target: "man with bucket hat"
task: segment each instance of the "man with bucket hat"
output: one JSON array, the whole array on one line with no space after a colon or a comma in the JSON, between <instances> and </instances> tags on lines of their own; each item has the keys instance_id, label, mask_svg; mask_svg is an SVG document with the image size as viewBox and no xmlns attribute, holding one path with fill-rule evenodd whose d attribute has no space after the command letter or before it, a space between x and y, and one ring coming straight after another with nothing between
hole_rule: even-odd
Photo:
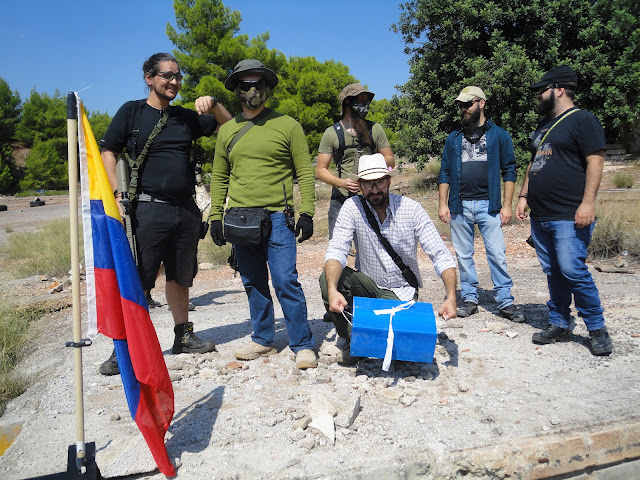
<instances>
[{"instance_id":1,"label":"man with bucket hat","mask_svg":"<svg viewBox=\"0 0 640 480\"><path fill-rule=\"evenodd\" d=\"M329 238L331 238L338 213L342 205L347 198L358 193L358 183L350 179L349 175L358 172L358 159L364 154L381 153L384 157L388 167L392 169L395 165L394 155L382 125L365 119L374 93L367 90L359 83L346 85L338 96L341 106L340 120L330 127L326 129L320 143L316 169L317 178L332 186L332 192L328 215L329 229ZM328 170L332 159L336 167L335 174Z\"/></svg>"},{"instance_id":2,"label":"man with bucket hat","mask_svg":"<svg viewBox=\"0 0 640 480\"><path fill-rule=\"evenodd\" d=\"M486 94L477 86L464 87L454 101L459 111L462 125L448 136L441 159L441 168L439 176L439 217L442 222L450 224L452 241L458 262L462 303L458 308L458 317L467 317L478 312L478 293L479 283L474 261L474 242L476 224L483 239L499 315L518 323L525 322L525 316L513 304L514 298L511 293L513 282L507 270L506 249L502 227L510 222L512 217L512 202L516 178L516 165L512 140L508 132L496 125L485 117ZM504 183L503 200L501 204L501 177Z\"/></svg>"},{"instance_id":3,"label":"man with bucket hat","mask_svg":"<svg viewBox=\"0 0 640 480\"><path fill-rule=\"evenodd\" d=\"M306 138L300 124L292 118L266 108L265 104L270 92L278 83L278 76L258 60L248 59L238 63L225 82L225 88L233 92L241 103L242 112L220 129L217 140L211 182L211 237L218 247L229 241L234 246L238 268L248 297L253 333L250 342L237 349L233 354L240 360L250 360L276 353L274 307L268 284L269 274L284 315L291 350L296 354L296 366L301 369L317 367L317 362L312 335L307 318L306 298L298 279L296 264L296 237L300 235L298 243L310 238L313 233L314 195L315 181ZM297 177L301 198L300 214L296 224L293 209L294 177ZM223 210L228 195L227 211Z\"/></svg>"},{"instance_id":4,"label":"man with bucket hat","mask_svg":"<svg viewBox=\"0 0 640 480\"><path fill-rule=\"evenodd\" d=\"M353 296L409 301L417 298L418 290L422 283L418 265L417 252L418 244L432 260L436 273L441 277L445 287L446 297L439 309L439 314L446 319L456 317L456 284L455 261L437 231L429 215L419 203L407 197L389 193L391 178L397 174L397 170L389 170L382 153L360 157L358 173L349 175L363 192L362 196L354 196L345 201L336 221L334 233L325 256L325 270L319 280L323 301L339 335L347 341L338 359L342 363L352 363L353 359L349 356L351 328L345 317L353 308ZM356 249L355 269L346 266L351 241L355 241Z\"/></svg>"},{"instance_id":5,"label":"man with bucket hat","mask_svg":"<svg viewBox=\"0 0 640 480\"><path fill-rule=\"evenodd\" d=\"M589 332L591 353L598 356L609 355L613 349L612 342L606 328L598 290L586 264L587 251L595 224L595 201L601 178L605 155L606 143L603 128L595 115L575 107L574 98L577 87L577 74L568 65L553 68L529 88L536 93L538 101L537 112L545 117L531 136L530 150L532 155L520 193L516 214L521 221L527 219L526 208L530 207L531 225L531 236L542 268L547 277L550 300L548 325L543 331L533 334L532 343L546 344L570 340L574 323L570 310L572 299Z\"/></svg>"}]
</instances>

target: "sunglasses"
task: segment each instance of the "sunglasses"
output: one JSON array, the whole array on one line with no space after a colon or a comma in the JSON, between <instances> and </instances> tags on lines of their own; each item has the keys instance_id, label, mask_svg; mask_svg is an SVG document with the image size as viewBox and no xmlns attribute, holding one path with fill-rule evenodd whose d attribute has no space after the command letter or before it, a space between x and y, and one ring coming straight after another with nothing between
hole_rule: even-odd
<instances>
[{"instance_id":1,"label":"sunglasses","mask_svg":"<svg viewBox=\"0 0 640 480\"><path fill-rule=\"evenodd\" d=\"M474 103L476 103L480 101L479 99L475 99L477 100L473 100L466 102L458 102L458 109L460 110L464 109L468 109L472 107Z\"/></svg>"},{"instance_id":2,"label":"sunglasses","mask_svg":"<svg viewBox=\"0 0 640 480\"><path fill-rule=\"evenodd\" d=\"M183 79L183 75L179 72L177 73L170 71L160 71L162 72L157 72L157 74L156 75L168 81L171 81L175 79L175 80L179 82Z\"/></svg>"},{"instance_id":3,"label":"sunglasses","mask_svg":"<svg viewBox=\"0 0 640 480\"><path fill-rule=\"evenodd\" d=\"M241 80L236 84L236 88L239 88L242 92L247 92L251 90L251 88L255 88L257 90L262 90L266 86L266 82L264 78L260 78L262 79L249 81Z\"/></svg>"},{"instance_id":4,"label":"sunglasses","mask_svg":"<svg viewBox=\"0 0 640 480\"><path fill-rule=\"evenodd\" d=\"M557 84L550 84L539 88L537 92L537 95L541 95L545 92L550 89L553 89L557 87Z\"/></svg>"},{"instance_id":5,"label":"sunglasses","mask_svg":"<svg viewBox=\"0 0 640 480\"><path fill-rule=\"evenodd\" d=\"M382 186L386 185L387 182L390 177L389 176L385 176L380 179L374 180L360 180L360 184L362 189L365 190L370 190L376 187L380 190Z\"/></svg>"}]
</instances>

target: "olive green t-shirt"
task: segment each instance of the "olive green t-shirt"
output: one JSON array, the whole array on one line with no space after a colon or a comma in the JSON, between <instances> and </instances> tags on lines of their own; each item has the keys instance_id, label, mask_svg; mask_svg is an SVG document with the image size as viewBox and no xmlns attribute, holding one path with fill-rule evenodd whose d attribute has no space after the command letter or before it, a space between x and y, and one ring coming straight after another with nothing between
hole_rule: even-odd
<instances>
[{"instance_id":1,"label":"olive green t-shirt","mask_svg":"<svg viewBox=\"0 0 640 480\"><path fill-rule=\"evenodd\" d=\"M211 181L211 203L210 220L221 220L227 195L229 196L228 207L261 207L272 211L285 210L285 189L288 205L293 207L293 179L297 176L301 197L300 213L314 214L315 188L315 178L307 142L301 125L291 117L272 111L263 117L239 139L228 157L227 147L237 132L248 122L240 115L222 125L218 131Z\"/></svg>"},{"instance_id":2,"label":"olive green t-shirt","mask_svg":"<svg viewBox=\"0 0 640 480\"><path fill-rule=\"evenodd\" d=\"M373 142L375 148L373 152L368 145L364 145L359 148L345 148L353 145L360 146L359 138L353 136L344 129L345 151L339 167L337 164L336 157L339 146L338 136L333 126L326 129L321 140L319 148L319 153L328 154L332 155L334 163L336 163L336 176L343 178L347 177L350 173L358 173L353 169L358 167L355 164L356 154L360 155L375 153L384 148L391 146L381 125L374 122L372 129ZM340 189L344 195L348 195L346 189Z\"/></svg>"}]
</instances>

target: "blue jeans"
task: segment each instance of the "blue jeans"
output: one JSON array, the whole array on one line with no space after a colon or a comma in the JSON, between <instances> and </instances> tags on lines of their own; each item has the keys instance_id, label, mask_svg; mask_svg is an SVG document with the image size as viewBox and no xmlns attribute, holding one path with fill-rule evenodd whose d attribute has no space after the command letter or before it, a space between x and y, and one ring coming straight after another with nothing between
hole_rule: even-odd
<instances>
[{"instance_id":1,"label":"blue jeans","mask_svg":"<svg viewBox=\"0 0 640 480\"><path fill-rule=\"evenodd\" d=\"M492 214L488 212L489 200L462 200L463 214L452 213L450 221L452 241L457 257L460 279L461 295L463 300L478 304L478 291L479 284L473 258L474 252L474 225L478 225L479 230L483 238L492 281L494 286L493 290L495 299L500 309L504 308L512 304L514 299L511 293L513 282L507 271L506 258L506 249L499 214Z\"/></svg>"},{"instance_id":2,"label":"blue jeans","mask_svg":"<svg viewBox=\"0 0 640 480\"><path fill-rule=\"evenodd\" d=\"M604 328L604 318L598 290L586 264L587 250L595 224L582 228L576 228L574 221L546 221L542 222L531 220L531 230L537 254L543 271L547 276L550 299L547 303L549 310L549 323L562 328L570 328L571 323L570 307L573 295L575 306L589 331Z\"/></svg>"},{"instance_id":3,"label":"blue jeans","mask_svg":"<svg viewBox=\"0 0 640 480\"><path fill-rule=\"evenodd\" d=\"M253 331L252 340L264 346L274 346L275 325L273 301L270 293L268 281L270 272L274 290L282 308L289 337L289 347L295 352L304 349L314 349L314 343L308 322L306 300L301 286L298 280L298 273L296 267L296 241L293 233L286 225L284 212L273 212L271 216L272 228L269 240L261 245L255 247L235 245L239 270L248 298Z\"/></svg>"}]
</instances>

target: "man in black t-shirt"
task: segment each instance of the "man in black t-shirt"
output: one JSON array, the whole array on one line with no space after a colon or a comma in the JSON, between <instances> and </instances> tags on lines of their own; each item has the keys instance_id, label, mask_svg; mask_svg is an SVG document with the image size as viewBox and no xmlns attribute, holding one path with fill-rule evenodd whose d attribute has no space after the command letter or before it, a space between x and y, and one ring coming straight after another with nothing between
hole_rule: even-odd
<instances>
[{"instance_id":1,"label":"man in black t-shirt","mask_svg":"<svg viewBox=\"0 0 640 480\"><path fill-rule=\"evenodd\" d=\"M118 155L125 149L133 159L140 155L157 124L161 129L150 145L138 172L136 194L130 201L133 209L132 216L136 237L138 272L146 294L154 285L161 264L165 265L167 302L173 315L175 337L172 353L201 353L215 351L213 341L203 341L193 333L193 324L188 321L189 293L197 268L196 255L202 215L194 200L195 176L190 156L193 139L213 134L221 124L232 118L228 111L211 96L201 97L195 101L196 112L169 104L177 95L181 85L182 74L175 58L167 53L157 53L143 63L144 79L149 89L149 97L145 100L127 102L118 110L100 143L103 162L119 208L123 214L121 202L123 193L117 190L116 163ZM119 374L115 352L100 366L100 372L105 375ZM166 112L166 122L161 122ZM134 131L138 131L136 140Z\"/></svg>"},{"instance_id":2,"label":"man in black t-shirt","mask_svg":"<svg viewBox=\"0 0 640 480\"><path fill-rule=\"evenodd\" d=\"M597 118L592 114L574 107L574 97L577 86L577 74L568 66L558 66L546 73L540 81L528 87L537 93L538 102L537 111L546 117L532 135L531 151L532 156L519 197L516 215L521 220L527 219L526 208L530 208L532 237L541 266L547 276L550 299L547 304L549 308L549 323L545 330L534 334L531 341L540 344L547 344L570 339L573 322L570 312L572 297L579 314L583 319L591 337L590 351L595 355L609 355L612 351L612 342L606 328L598 290L585 262L595 222L595 201L602 173L606 145L604 132Z\"/></svg>"},{"instance_id":3,"label":"man in black t-shirt","mask_svg":"<svg viewBox=\"0 0 640 480\"><path fill-rule=\"evenodd\" d=\"M499 315L518 323L526 321L524 314L516 308L511 291L513 283L507 269L505 244L502 227L510 222L512 217L512 201L516 178L516 165L512 140L508 132L496 125L485 117L486 94L477 86L464 87L454 102L458 108L462 125L448 136L441 159L441 168L439 178L439 219L451 225L451 236L459 267L462 303L457 310L457 317L467 317L478 312L479 284L474 261L474 241L476 224L483 239ZM504 197L501 203L501 177L504 184Z\"/></svg>"}]
</instances>

